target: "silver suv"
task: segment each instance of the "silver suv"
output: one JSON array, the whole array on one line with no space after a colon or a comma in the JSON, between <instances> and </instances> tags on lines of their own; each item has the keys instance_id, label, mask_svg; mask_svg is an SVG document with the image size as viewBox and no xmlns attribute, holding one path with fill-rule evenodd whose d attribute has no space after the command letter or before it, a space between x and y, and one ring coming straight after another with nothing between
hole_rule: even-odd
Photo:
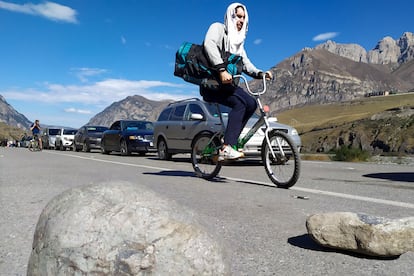
<instances>
[{"instance_id":1,"label":"silver suv","mask_svg":"<svg viewBox=\"0 0 414 276\"><path fill-rule=\"evenodd\" d=\"M42 141L43 148L46 149L50 149L55 147L56 134L57 135L58 135L60 131L60 127L48 127L43 129L41 137Z\"/></svg>"},{"instance_id":2,"label":"silver suv","mask_svg":"<svg viewBox=\"0 0 414 276\"><path fill-rule=\"evenodd\" d=\"M163 160L170 160L173 154L184 153L191 153L192 139L202 132L215 132L221 130L221 125L216 103L208 103L197 98L192 98L169 104L160 114L157 121L154 124L154 145L157 149L159 158ZM245 156L260 156L261 147L264 137L264 133L260 128L248 142L243 149ZM270 124L271 128L279 130L288 133L300 150L301 144L301 140L296 129L290 126L275 122L275 118L272 118ZM252 127L260 115L254 114L243 130L241 136L246 133ZM228 107L220 105L220 111L226 124L228 115L231 109Z\"/></svg>"}]
</instances>

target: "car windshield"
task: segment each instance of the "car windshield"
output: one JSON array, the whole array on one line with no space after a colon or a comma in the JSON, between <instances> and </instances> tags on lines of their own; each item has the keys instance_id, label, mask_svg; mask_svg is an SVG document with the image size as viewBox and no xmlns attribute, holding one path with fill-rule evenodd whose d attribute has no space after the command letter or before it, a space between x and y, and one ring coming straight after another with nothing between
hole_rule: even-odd
<instances>
[{"instance_id":1,"label":"car windshield","mask_svg":"<svg viewBox=\"0 0 414 276\"><path fill-rule=\"evenodd\" d=\"M101 127L97 126L99 127L87 127L87 131L90 132L94 133L96 132L100 133L98 132L103 132L109 128L105 127Z\"/></svg>"},{"instance_id":2,"label":"car windshield","mask_svg":"<svg viewBox=\"0 0 414 276\"><path fill-rule=\"evenodd\" d=\"M49 135L58 135L58 134L60 131L60 129L49 129Z\"/></svg>"},{"instance_id":3,"label":"car windshield","mask_svg":"<svg viewBox=\"0 0 414 276\"><path fill-rule=\"evenodd\" d=\"M64 129L63 132L63 134L70 135L74 135L75 134L77 130L75 129Z\"/></svg>"},{"instance_id":4,"label":"car windshield","mask_svg":"<svg viewBox=\"0 0 414 276\"><path fill-rule=\"evenodd\" d=\"M150 122L127 122L126 127L127 130L153 130L153 124Z\"/></svg>"}]
</instances>

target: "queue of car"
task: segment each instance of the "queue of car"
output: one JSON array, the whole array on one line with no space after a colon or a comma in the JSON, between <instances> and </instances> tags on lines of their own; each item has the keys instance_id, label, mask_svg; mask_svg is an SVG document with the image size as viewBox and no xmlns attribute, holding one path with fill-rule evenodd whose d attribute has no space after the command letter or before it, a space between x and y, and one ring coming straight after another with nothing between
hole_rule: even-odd
<instances>
[{"instance_id":1,"label":"queue of car","mask_svg":"<svg viewBox=\"0 0 414 276\"><path fill-rule=\"evenodd\" d=\"M112 123L110 127L98 125L85 125L78 129L49 127L45 128L42 132L41 138L45 149L53 148L63 150L70 149L76 152L80 151L87 152L94 150L100 150L104 155L113 152L119 152L123 157L135 153L142 156L150 152L156 152L160 160L171 160L174 154L190 153L193 138L204 131L216 132L221 130L220 113L226 126L227 118L231 109L225 106L206 102L197 98L191 98L171 103L162 110L156 122L141 120L118 120ZM246 157L257 157L261 155L261 146L264 139L264 132L260 128L244 146L243 151ZM301 139L296 129L288 125L278 123L276 118L269 118L270 128L287 133L300 150L301 146ZM260 116L255 113L250 119L242 132L241 136L247 133Z\"/></svg>"}]
</instances>

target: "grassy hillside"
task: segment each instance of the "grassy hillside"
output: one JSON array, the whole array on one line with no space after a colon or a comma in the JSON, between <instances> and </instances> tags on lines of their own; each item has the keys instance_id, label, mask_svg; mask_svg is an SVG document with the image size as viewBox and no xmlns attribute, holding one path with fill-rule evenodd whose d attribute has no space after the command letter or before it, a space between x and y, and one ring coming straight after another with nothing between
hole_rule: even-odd
<instances>
[{"instance_id":1,"label":"grassy hillside","mask_svg":"<svg viewBox=\"0 0 414 276\"><path fill-rule=\"evenodd\" d=\"M307 106L286 111L277 115L279 121L296 127L301 135L304 149L311 152L316 150L321 147L327 150L331 149L338 145L338 141L349 140L349 136L354 136L353 140L357 139L360 147L370 148L368 146L384 144L384 148L392 152L398 152L411 151L414 146L414 116L401 116L403 112L400 110L410 110L414 109L414 93L409 94L393 95L388 96L364 98L348 102L333 104ZM375 120L373 120L375 114L377 114Z\"/></svg>"},{"instance_id":2,"label":"grassy hillside","mask_svg":"<svg viewBox=\"0 0 414 276\"><path fill-rule=\"evenodd\" d=\"M316 128L334 126L340 125L365 118L369 118L373 115L387 110L404 107L407 108L414 108L414 93L408 94L394 95L379 97L369 97L347 102L319 105L311 105L293 109L277 114L277 117L279 121L296 127L300 133L305 133Z\"/></svg>"},{"instance_id":3,"label":"grassy hillside","mask_svg":"<svg viewBox=\"0 0 414 276\"><path fill-rule=\"evenodd\" d=\"M20 140L23 135L24 135L25 131L19 128L10 126L4 123L5 122L0 122L0 141L16 140Z\"/></svg>"}]
</instances>

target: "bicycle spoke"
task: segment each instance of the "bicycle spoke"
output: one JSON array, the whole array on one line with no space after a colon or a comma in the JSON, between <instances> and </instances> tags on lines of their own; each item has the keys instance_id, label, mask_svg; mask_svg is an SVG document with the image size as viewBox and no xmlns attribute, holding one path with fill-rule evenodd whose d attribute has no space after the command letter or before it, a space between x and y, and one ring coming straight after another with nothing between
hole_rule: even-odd
<instances>
[{"instance_id":1,"label":"bicycle spoke","mask_svg":"<svg viewBox=\"0 0 414 276\"><path fill-rule=\"evenodd\" d=\"M286 134L279 132L273 132L269 138L271 149L266 140L263 142L262 149L262 158L265 168L267 174L273 183L282 188L288 188L294 185L298 181L300 170L300 158L296 146Z\"/></svg>"},{"instance_id":2,"label":"bicycle spoke","mask_svg":"<svg viewBox=\"0 0 414 276\"><path fill-rule=\"evenodd\" d=\"M193 167L195 171L198 176L207 179L211 179L215 177L221 169L221 165L218 161L218 149L221 147L216 138L212 138L212 134L202 134L195 138L192 149L191 159Z\"/></svg>"}]
</instances>

